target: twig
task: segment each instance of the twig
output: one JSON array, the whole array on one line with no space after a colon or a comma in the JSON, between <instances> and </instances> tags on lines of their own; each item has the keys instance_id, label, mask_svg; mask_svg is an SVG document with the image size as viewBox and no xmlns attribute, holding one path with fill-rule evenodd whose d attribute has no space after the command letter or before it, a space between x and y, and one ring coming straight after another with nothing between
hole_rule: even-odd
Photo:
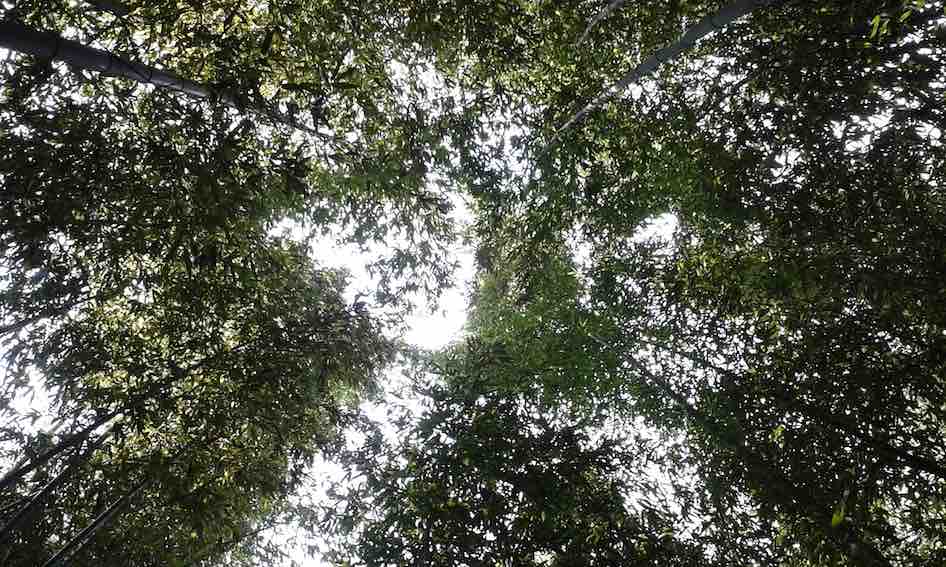
<instances>
[{"instance_id":1,"label":"twig","mask_svg":"<svg viewBox=\"0 0 946 567\"><path fill-rule=\"evenodd\" d=\"M616 10L622 6L625 0L612 0L609 4L596 14L590 22L579 39L575 44L576 49L582 44L595 26Z\"/></svg>"},{"instance_id":2,"label":"twig","mask_svg":"<svg viewBox=\"0 0 946 567\"><path fill-rule=\"evenodd\" d=\"M706 16L695 25L688 29L678 41L657 51L646 60L630 71L614 84L607 88L561 126L555 133L552 139L538 154L543 155L558 143L564 133L578 123L588 114L645 76L654 71L662 64L671 61L690 48L699 40L712 32L723 28L739 18L750 13L759 7L770 5L780 0L736 0L713 14Z\"/></svg>"}]
</instances>

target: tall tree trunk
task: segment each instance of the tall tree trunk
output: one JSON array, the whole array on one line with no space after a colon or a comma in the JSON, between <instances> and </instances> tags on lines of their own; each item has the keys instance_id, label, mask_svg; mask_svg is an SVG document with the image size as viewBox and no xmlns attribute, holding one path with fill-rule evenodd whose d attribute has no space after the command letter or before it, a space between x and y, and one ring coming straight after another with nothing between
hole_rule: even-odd
<instances>
[{"instance_id":1,"label":"tall tree trunk","mask_svg":"<svg viewBox=\"0 0 946 567\"><path fill-rule=\"evenodd\" d=\"M45 500L53 490L69 477L75 469L91 455L110 435L112 431L111 427L83 451L77 447L67 466L54 478L50 481L37 493L30 498L16 512L0 529L0 544L6 539L21 520L31 511Z\"/></svg>"},{"instance_id":2,"label":"tall tree trunk","mask_svg":"<svg viewBox=\"0 0 946 567\"><path fill-rule=\"evenodd\" d=\"M14 21L1 21L0 26L0 47L41 58L62 61L77 68L114 76L179 92L199 99L217 100L240 111L249 111L300 130L322 136L316 129L307 126L288 116L267 109L246 104L234 95L150 66L132 61L109 52L84 45L51 32L36 30Z\"/></svg>"},{"instance_id":3,"label":"tall tree trunk","mask_svg":"<svg viewBox=\"0 0 946 567\"><path fill-rule=\"evenodd\" d=\"M693 405L669 383L652 372L642 363L630 356L629 361L640 373L643 378L648 381L658 390L673 400L675 404L682 408L689 417L700 425L720 443L728 447L740 460L746 466L766 473L769 489L778 493L779 497L791 500L798 489L780 470L774 468L753 449L733 437L734 431L714 419ZM857 555L868 561L862 564L880 567L892 567L891 563L873 546L861 538L859 533L851 530L846 536L850 545L844 551L852 555ZM832 538L833 543L842 549L841 541L836 538ZM803 513L810 514L812 510L807 510Z\"/></svg>"},{"instance_id":4,"label":"tall tree trunk","mask_svg":"<svg viewBox=\"0 0 946 567\"><path fill-rule=\"evenodd\" d=\"M542 153L554 146L562 135L591 112L648 74L654 71L662 64L673 60L701 39L715 30L721 29L738 19L750 13L759 7L768 6L781 0L737 0L721 8L718 12L703 18L695 25L688 29L678 41L657 51L646 60L630 71L618 81L606 89L562 125L556 132L552 140Z\"/></svg>"},{"instance_id":5,"label":"tall tree trunk","mask_svg":"<svg viewBox=\"0 0 946 567\"><path fill-rule=\"evenodd\" d=\"M55 33L35 30L16 22L6 21L0 23L0 47L46 59L60 60L78 68L102 73L181 92L202 99L218 98L229 105L236 106L236 101L203 85L153 67L131 61L106 51L86 46L78 42L63 38Z\"/></svg>"},{"instance_id":6,"label":"tall tree trunk","mask_svg":"<svg viewBox=\"0 0 946 567\"><path fill-rule=\"evenodd\" d=\"M914 469L928 473L946 481L946 468L934 460L913 453L861 432L853 425L801 402L801 398L788 391L782 392L769 390L767 394L772 396L777 405L782 409L788 411L795 410L810 418L816 427L827 429L825 425L852 436L868 447L894 460L899 461ZM727 377L731 380L738 381L742 378L734 371L722 367L700 356L646 339L638 338L641 343L682 357L706 369L710 369Z\"/></svg>"},{"instance_id":7,"label":"tall tree trunk","mask_svg":"<svg viewBox=\"0 0 946 567\"><path fill-rule=\"evenodd\" d=\"M98 530L109 524L116 514L128 504L129 500L139 492L148 484L148 480L141 480L132 490L125 494L113 503L73 538L55 554L44 563L42 567L52 567L60 565L81 549Z\"/></svg>"},{"instance_id":8,"label":"tall tree trunk","mask_svg":"<svg viewBox=\"0 0 946 567\"><path fill-rule=\"evenodd\" d=\"M47 463L64 451L85 441L95 429L111 421L123 413L139 406L156 395L161 395L162 388L168 385L168 382L157 382L151 384L144 392L136 396L128 403L97 418L90 424L78 432L69 436L38 456L20 461L0 479L0 491L20 480L23 476ZM178 368L170 382L172 384L192 372L224 356L231 355L239 351L240 345L231 349L203 358L183 368ZM97 443L104 437L110 435L111 429L101 435Z\"/></svg>"},{"instance_id":9,"label":"tall tree trunk","mask_svg":"<svg viewBox=\"0 0 946 567\"><path fill-rule=\"evenodd\" d=\"M108 12L116 16L120 17L128 15L130 11L128 8L120 3L109 0L88 0L86 2L98 10Z\"/></svg>"},{"instance_id":10,"label":"tall tree trunk","mask_svg":"<svg viewBox=\"0 0 946 567\"><path fill-rule=\"evenodd\" d=\"M85 441L94 430L118 416L121 410L116 410L98 418L81 431L61 441L55 446L29 461L30 462L7 473L0 481L0 490L12 485L30 472L45 464L62 452Z\"/></svg>"},{"instance_id":11,"label":"tall tree trunk","mask_svg":"<svg viewBox=\"0 0 946 567\"><path fill-rule=\"evenodd\" d=\"M580 46L591 32L595 26L624 4L625 0L611 0L602 10L598 12L590 22L583 33L575 44L575 48Z\"/></svg>"}]
</instances>

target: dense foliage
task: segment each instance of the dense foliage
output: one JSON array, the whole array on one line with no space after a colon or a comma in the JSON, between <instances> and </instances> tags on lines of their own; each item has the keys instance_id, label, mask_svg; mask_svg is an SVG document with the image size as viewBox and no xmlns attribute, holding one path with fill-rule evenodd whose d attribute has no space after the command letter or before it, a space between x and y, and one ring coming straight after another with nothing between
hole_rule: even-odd
<instances>
[{"instance_id":1,"label":"dense foliage","mask_svg":"<svg viewBox=\"0 0 946 567\"><path fill-rule=\"evenodd\" d=\"M7 564L215 564L289 561L266 530L283 521L304 529L328 562L351 565L637 565L932 566L946 563L946 152L946 13L942 2L916 0L736 2L441 1L95 2L25 0L2 6L1 17L200 84L204 97L13 53L0 67L0 324L5 362L0 401L0 461L9 472L0 484L0 562ZM478 268L465 336L439 353L404 350L406 404L386 398L388 422L371 422L358 404L389 387L381 377L398 350L385 325L411 303L414 291L432 298L450 282L452 250L463 233L451 208L466 201ZM286 222L372 250L378 293L368 304L344 300L345 275L319 265L319 250L276 232ZM348 473L316 501L300 496L315 458L331 460ZM599 95L654 53L680 53L607 101ZM695 44L662 51L692 25L720 28ZM21 405L31 392L48 399L31 424Z\"/></svg>"}]
</instances>

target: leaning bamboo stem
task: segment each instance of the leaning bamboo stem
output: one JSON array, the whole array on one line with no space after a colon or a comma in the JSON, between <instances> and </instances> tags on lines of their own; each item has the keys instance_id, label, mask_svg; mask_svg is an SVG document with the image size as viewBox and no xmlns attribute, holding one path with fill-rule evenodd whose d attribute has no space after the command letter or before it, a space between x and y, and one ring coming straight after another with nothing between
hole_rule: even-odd
<instances>
[{"instance_id":1,"label":"leaning bamboo stem","mask_svg":"<svg viewBox=\"0 0 946 567\"><path fill-rule=\"evenodd\" d=\"M311 134L322 135L314 128L305 125L290 117L271 110L254 106L229 93L151 66L133 61L104 50L91 47L50 32L33 29L14 21L1 21L0 26L0 47L44 59L62 61L76 68L122 78L185 94L198 99L219 101L226 105L241 111L249 111Z\"/></svg>"},{"instance_id":2,"label":"leaning bamboo stem","mask_svg":"<svg viewBox=\"0 0 946 567\"><path fill-rule=\"evenodd\" d=\"M111 427L82 452L78 446L66 467L39 491L26 501L8 521L0 529L0 542L4 541L24 518L50 495L54 489L64 482L94 451L98 449L111 434L113 427Z\"/></svg>"},{"instance_id":3,"label":"leaning bamboo stem","mask_svg":"<svg viewBox=\"0 0 946 567\"><path fill-rule=\"evenodd\" d=\"M132 497L141 491L150 481L142 480L130 491L118 499L98 516L85 528L74 537L61 549L42 565L45 567L53 567L61 564L82 548L97 531L111 522L112 518L126 506Z\"/></svg>"},{"instance_id":4,"label":"leaning bamboo stem","mask_svg":"<svg viewBox=\"0 0 946 567\"><path fill-rule=\"evenodd\" d=\"M673 60L690 48L699 40L716 30L720 29L760 7L772 4L779 0L736 0L714 13L703 18L695 25L688 29L678 41L657 51L646 60L630 71L614 84L607 88L561 126L555 133L552 140L541 153L544 153L556 143L564 133L578 123L591 112L596 109L631 85L657 69L662 64Z\"/></svg>"},{"instance_id":5,"label":"leaning bamboo stem","mask_svg":"<svg viewBox=\"0 0 946 567\"><path fill-rule=\"evenodd\" d=\"M798 396L791 396L790 392L770 392L777 404L784 410L797 410L811 419L816 426L820 426L821 422L853 437L879 453L904 463L908 466L946 480L946 469L934 460L924 457L863 433L853 426L826 413L818 411L801 401ZM699 356L654 341L638 338L641 343L675 354L703 367L724 375L733 380L739 380L740 376L731 370L719 366Z\"/></svg>"},{"instance_id":6,"label":"leaning bamboo stem","mask_svg":"<svg viewBox=\"0 0 946 567\"><path fill-rule=\"evenodd\" d=\"M0 490L12 485L32 471L47 463L62 452L83 442L89 437L96 428L104 425L119 415L121 411L117 410L101 416L81 431L61 441L55 446L38 456L30 460L27 464L9 471L0 481Z\"/></svg>"},{"instance_id":7,"label":"leaning bamboo stem","mask_svg":"<svg viewBox=\"0 0 946 567\"><path fill-rule=\"evenodd\" d=\"M44 59L60 60L78 68L124 78L143 83L181 92L202 99L218 98L227 105L235 105L236 101L203 85L144 64L134 62L106 51L90 47L50 32L35 30L16 22L6 21L0 23L0 46L15 51Z\"/></svg>"},{"instance_id":8,"label":"leaning bamboo stem","mask_svg":"<svg viewBox=\"0 0 946 567\"><path fill-rule=\"evenodd\" d=\"M130 13L130 9L118 2L110 0L87 0L88 5L89 4L97 10L107 12L119 17L123 17Z\"/></svg>"},{"instance_id":9,"label":"leaning bamboo stem","mask_svg":"<svg viewBox=\"0 0 946 567\"><path fill-rule=\"evenodd\" d=\"M589 23L585 30L576 43L574 47L580 47L583 42L584 42L596 25L609 16L614 11L620 8L624 4L625 0L611 0L607 6L597 13Z\"/></svg>"}]
</instances>

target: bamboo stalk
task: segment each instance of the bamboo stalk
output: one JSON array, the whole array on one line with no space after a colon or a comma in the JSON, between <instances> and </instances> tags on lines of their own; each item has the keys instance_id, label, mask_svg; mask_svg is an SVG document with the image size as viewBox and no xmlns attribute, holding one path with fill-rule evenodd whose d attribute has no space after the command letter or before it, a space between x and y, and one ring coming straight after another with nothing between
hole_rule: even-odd
<instances>
[{"instance_id":1,"label":"bamboo stalk","mask_svg":"<svg viewBox=\"0 0 946 567\"><path fill-rule=\"evenodd\" d=\"M43 567L53 567L68 559L76 552L80 550L99 529L107 525L118 512L128 504L129 500L139 492L148 484L148 480L142 480L130 491L114 502L86 527L75 536L61 549L43 564Z\"/></svg>"},{"instance_id":2,"label":"bamboo stalk","mask_svg":"<svg viewBox=\"0 0 946 567\"><path fill-rule=\"evenodd\" d=\"M702 18L697 24L689 28L678 41L660 49L639 65L627 73L619 80L607 88L561 126L555 133L552 140L540 153L544 153L558 142L561 136L591 112L622 92L629 86L654 71L662 64L673 60L690 48L699 40L716 30L721 29L738 19L750 13L759 7L771 5L779 0L737 0L725 6L715 13Z\"/></svg>"},{"instance_id":3,"label":"bamboo stalk","mask_svg":"<svg viewBox=\"0 0 946 567\"><path fill-rule=\"evenodd\" d=\"M109 0L87 0L87 3L94 7L96 10L107 12L119 17L127 16L130 12L130 9L120 3Z\"/></svg>"},{"instance_id":4,"label":"bamboo stalk","mask_svg":"<svg viewBox=\"0 0 946 567\"><path fill-rule=\"evenodd\" d=\"M17 22L3 20L0 24L0 47L39 58L62 61L77 68L122 78L182 93L195 98L206 100L217 100L240 111L248 111L312 134L324 136L315 129L300 123L291 117L277 112L247 104L232 94L148 65L130 60L107 51L91 47L47 31L35 30Z\"/></svg>"}]
</instances>

